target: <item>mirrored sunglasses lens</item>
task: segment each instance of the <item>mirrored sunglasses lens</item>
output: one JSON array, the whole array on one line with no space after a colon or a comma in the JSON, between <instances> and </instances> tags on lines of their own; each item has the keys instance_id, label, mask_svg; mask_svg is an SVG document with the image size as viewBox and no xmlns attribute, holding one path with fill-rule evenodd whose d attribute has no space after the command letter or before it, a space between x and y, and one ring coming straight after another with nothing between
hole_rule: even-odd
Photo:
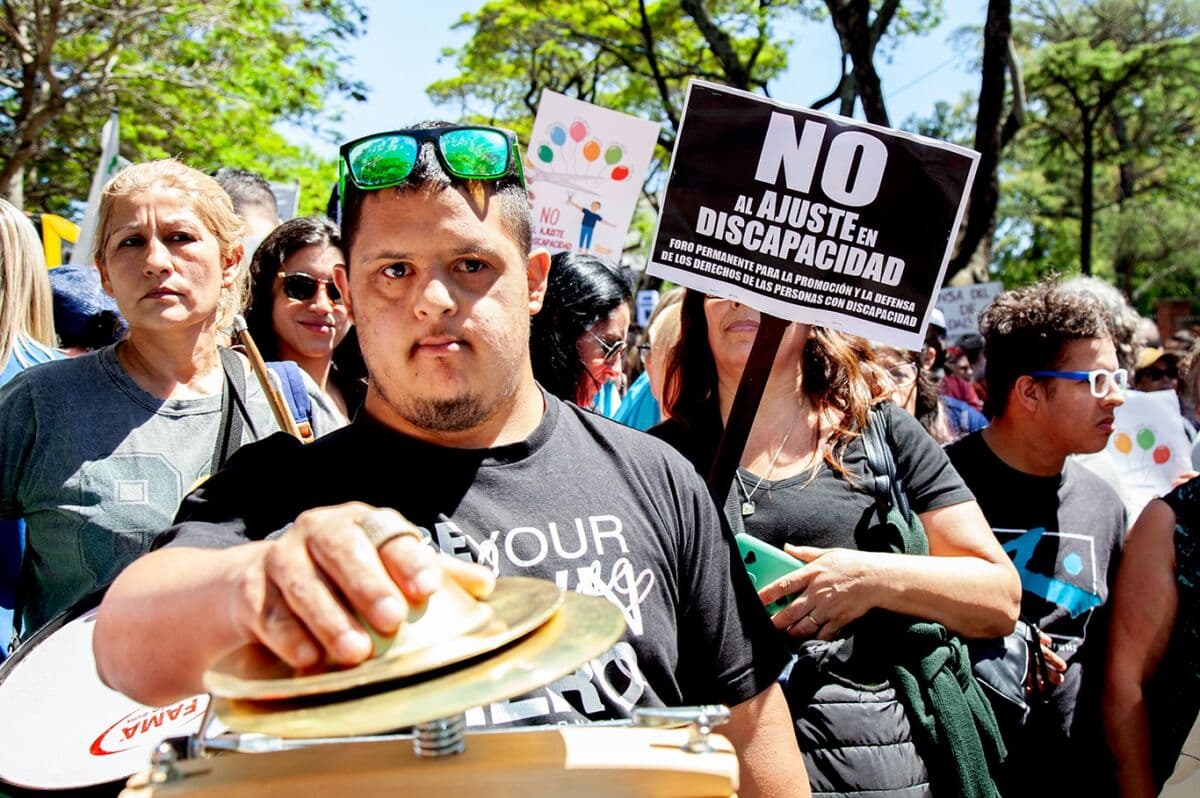
<instances>
[{"instance_id":1,"label":"mirrored sunglasses lens","mask_svg":"<svg viewBox=\"0 0 1200 798\"><path fill-rule=\"evenodd\" d=\"M447 166L454 176L462 178L499 178L507 172L510 158L509 142L506 136L498 131L473 129L444 132L439 139L439 146Z\"/></svg>"},{"instance_id":2,"label":"mirrored sunglasses lens","mask_svg":"<svg viewBox=\"0 0 1200 798\"><path fill-rule=\"evenodd\" d=\"M303 274L293 274L285 277L283 283L284 292L289 298L300 301L310 300L315 294L317 290L317 281L313 277Z\"/></svg>"},{"instance_id":3,"label":"mirrored sunglasses lens","mask_svg":"<svg viewBox=\"0 0 1200 798\"><path fill-rule=\"evenodd\" d=\"M418 155L418 144L413 137L405 135L387 135L365 141L351 149L347 156L350 173L356 185L365 189L384 187L402 182L413 170Z\"/></svg>"}]
</instances>

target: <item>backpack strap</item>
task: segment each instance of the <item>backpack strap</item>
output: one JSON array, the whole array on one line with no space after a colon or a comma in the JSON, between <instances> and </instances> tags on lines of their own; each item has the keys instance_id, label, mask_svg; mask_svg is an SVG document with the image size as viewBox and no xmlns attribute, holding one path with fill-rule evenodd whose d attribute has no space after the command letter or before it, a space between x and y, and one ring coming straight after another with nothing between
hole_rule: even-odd
<instances>
[{"instance_id":1,"label":"backpack strap","mask_svg":"<svg viewBox=\"0 0 1200 798\"><path fill-rule=\"evenodd\" d=\"M282 392L304 441L309 442L314 438L312 420L312 402L303 380L299 366L294 361L274 361L266 363L267 368L277 376L283 388Z\"/></svg>"},{"instance_id":2,"label":"backpack strap","mask_svg":"<svg viewBox=\"0 0 1200 798\"><path fill-rule=\"evenodd\" d=\"M250 431L252 439L256 440L260 437L255 425L246 407L246 385L244 368L238 355L230 349L222 347L218 349L226 379L222 395L222 413L212 461L212 473L219 471L235 450L240 447L243 429L243 421Z\"/></svg>"},{"instance_id":3,"label":"backpack strap","mask_svg":"<svg viewBox=\"0 0 1200 798\"><path fill-rule=\"evenodd\" d=\"M872 492L880 512L884 516L894 507L899 510L904 520L911 523L912 511L903 488L902 480L898 475L894 457L888 437L888 423L884 412L875 406L868 410L868 421L862 435L865 452L870 473Z\"/></svg>"}]
</instances>

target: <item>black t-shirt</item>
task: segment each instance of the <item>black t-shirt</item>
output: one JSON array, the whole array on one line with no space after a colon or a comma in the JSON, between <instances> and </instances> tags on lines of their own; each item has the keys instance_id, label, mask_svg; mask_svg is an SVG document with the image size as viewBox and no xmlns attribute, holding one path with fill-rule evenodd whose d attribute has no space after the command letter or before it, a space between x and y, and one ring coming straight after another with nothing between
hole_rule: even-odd
<instances>
[{"instance_id":1,"label":"black t-shirt","mask_svg":"<svg viewBox=\"0 0 1200 798\"><path fill-rule=\"evenodd\" d=\"M779 548L788 543L825 548L879 549L866 539L867 533L877 522L874 500L869 491L869 470L861 436L848 443L842 461L855 480L854 484L823 462L814 479L810 472L780 480L765 480L739 467L740 485L736 479L730 489L739 493L739 503L750 492L756 510L742 519L748 533ZM910 414L890 403L881 404L878 411L884 413L895 464L914 512L920 513L972 500L972 496L940 447ZM698 469L706 473L709 464L696 458L710 457L721 430L714 425L698 436L687 435L677 421L666 421L651 432L676 446L694 461Z\"/></svg>"},{"instance_id":2,"label":"black t-shirt","mask_svg":"<svg viewBox=\"0 0 1200 798\"><path fill-rule=\"evenodd\" d=\"M163 534L158 545L220 547L274 535L304 510L353 500L394 508L418 525L443 552L490 566L499 576L537 576L579 593L605 596L623 611L628 631L608 653L534 694L491 705L469 715L468 722L542 724L631 717L633 707L714 703L739 704L769 687L787 660L741 566L733 567L736 549L701 481L686 461L656 440L546 395L546 413L536 430L523 442L486 450L445 449L403 436L361 412L351 425L304 446L282 433L240 450L223 470L183 501L175 527Z\"/></svg>"},{"instance_id":3,"label":"black t-shirt","mask_svg":"<svg viewBox=\"0 0 1200 798\"><path fill-rule=\"evenodd\" d=\"M1021 616L1039 625L1051 639L1054 651L1069 664L1063 685L1049 689L1048 704L1037 706L1025 740L1019 741L1013 760L1019 760L1023 749L1033 760L1076 736L1095 746L1099 722L1099 703L1107 645L1108 597L1116 576L1126 525L1126 509L1114 489L1086 468L1068 459L1060 475L1045 477L1026 474L1007 465L988 446L981 433L974 433L947 447L947 453L977 499L998 540L1015 563L1023 586Z\"/></svg>"}]
</instances>

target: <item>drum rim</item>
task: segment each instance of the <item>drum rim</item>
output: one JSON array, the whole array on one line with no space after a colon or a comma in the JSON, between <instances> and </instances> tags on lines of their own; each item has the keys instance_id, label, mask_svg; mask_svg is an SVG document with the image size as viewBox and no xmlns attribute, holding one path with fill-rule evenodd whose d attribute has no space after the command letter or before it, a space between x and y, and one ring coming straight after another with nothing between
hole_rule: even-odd
<instances>
[{"instance_id":1,"label":"drum rim","mask_svg":"<svg viewBox=\"0 0 1200 798\"><path fill-rule=\"evenodd\" d=\"M69 624L80 619L89 612L98 608L107 590L107 586L94 591L51 618L31 636L23 640L19 645L0 665L0 691L9 676L29 654L48 638Z\"/></svg>"}]
</instances>

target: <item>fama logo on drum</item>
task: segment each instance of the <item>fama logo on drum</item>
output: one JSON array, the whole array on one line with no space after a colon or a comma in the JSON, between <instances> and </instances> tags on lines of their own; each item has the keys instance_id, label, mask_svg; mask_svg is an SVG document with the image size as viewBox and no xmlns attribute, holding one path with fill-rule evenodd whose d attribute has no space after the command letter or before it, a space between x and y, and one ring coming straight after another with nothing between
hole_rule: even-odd
<instances>
[{"instance_id":1,"label":"fama logo on drum","mask_svg":"<svg viewBox=\"0 0 1200 798\"><path fill-rule=\"evenodd\" d=\"M154 708L140 708L123 717L99 735L91 745L89 751L94 756L104 756L119 753L138 746L140 738L152 733L160 740L173 735L169 734L170 727L190 720L203 712L208 704L208 696L195 696L170 706Z\"/></svg>"}]
</instances>

